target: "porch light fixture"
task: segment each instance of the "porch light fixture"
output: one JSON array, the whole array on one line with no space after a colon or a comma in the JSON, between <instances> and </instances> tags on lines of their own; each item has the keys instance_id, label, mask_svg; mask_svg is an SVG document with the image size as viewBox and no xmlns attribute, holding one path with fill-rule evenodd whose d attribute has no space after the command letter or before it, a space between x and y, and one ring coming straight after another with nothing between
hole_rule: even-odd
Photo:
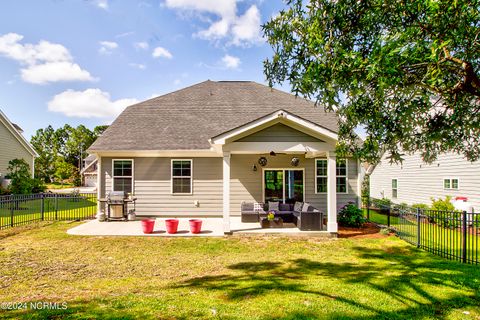
<instances>
[{"instance_id":1,"label":"porch light fixture","mask_svg":"<svg viewBox=\"0 0 480 320\"><path fill-rule=\"evenodd\" d=\"M294 156L291 160L291 165L295 167L297 167L298 166L300 161L299 158L295 157Z\"/></svg>"},{"instance_id":2,"label":"porch light fixture","mask_svg":"<svg viewBox=\"0 0 480 320\"><path fill-rule=\"evenodd\" d=\"M252 169L252 171L256 172L258 170L256 164L253 164Z\"/></svg>"},{"instance_id":3,"label":"porch light fixture","mask_svg":"<svg viewBox=\"0 0 480 320\"><path fill-rule=\"evenodd\" d=\"M265 157L261 157L260 159L259 157L258 164L263 167L267 164L267 159Z\"/></svg>"}]
</instances>

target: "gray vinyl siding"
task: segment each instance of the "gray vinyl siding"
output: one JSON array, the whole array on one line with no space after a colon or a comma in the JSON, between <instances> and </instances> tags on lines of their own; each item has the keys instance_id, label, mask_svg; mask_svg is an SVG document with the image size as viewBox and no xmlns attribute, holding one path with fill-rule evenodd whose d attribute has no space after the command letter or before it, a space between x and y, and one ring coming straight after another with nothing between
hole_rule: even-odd
<instances>
[{"instance_id":1,"label":"gray vinyl siding","mask_svg":"<svg viewBox=\"0 0 480 320\"><path fill-rule=\"evenodd\" d=\"M171 172L171 158L128 158L134 160L134 193L137 200L137 215L168 216L222 216L223 204L223 197L222 158L193 158L193 195L172 195L170 178ZM262 168L257 163L260 155L231 155L230 201L231 215L236 216L240 215L240 205L242 201L252 201L263 202ZM315 194L315 159L307 159L302 155L295 155L301 159L298 168L305 168L305 201L325 212L327 211L327 194ZM337 201L338 209L350 201L357 202L357 162L352 160L348 162L348 194L337 194ZM101 172L102 182L102 197L112 189L112 158L102 158ZM295 168L290 166L290 161L293 155L278 155L274 157L267 155L268 163L265 168ZM252 171L253 164L257 164L258 171ZM199 200L200 206L195 208L194 201Z\"/></svg>"},{"instance_id":2,"label":"gray vinyl siding","mask_svg":"<svg viewBox=\"0 0 480 320\"><path fill-rule=\"evenodd\" d=\"M258 160L261 155L231 155L231 183L230 206L232 215L240 215L240 205L242 201L248 201L263 202L263 174L262 167L258 165ZM272 168L285 169L304 169L304 193L305 201L316 207L324 212L327 212L327 194L315 194L315 159L310 158L306 158L302 155L285 155L279 154L275 156L266 156L268 162L264 169ZM349 159L348 164L348 194L337 193L337 209L351 201L357 203L358 199L357 194L357 163L354 159ZM300 158L300 163L297 168L290 166L290 161L293 156ZM258 169L256 172L251 169L255 163Z\"/></svg>"},{"instance_id":3,"label":"gray vinyl siding","mask_svg":"<svg viewBox=\"0 0 480 320\"><path fill-rule=\"evenodd\" d=\"M471 163L459 155L450 153L441 155L433 164L429 165L424 163L418 154L410 155L406 155L402 165L390 165L387 159L383 158L380 164L375 167L370 179L370 189L372 197L380 198L384 196L392 200L391 179L398 179L398 194L397 199L393 199L394 202L399 203L404 202L408 204L419 203L431 204L431 197L437 198L449 195L453 197L459 196L463 196L467 197L474 207L476 211L480 210L480 162ZM446 190L442 187L444 178L458 178L459 182L459 190Z\"/></svg>"},{"instance_id":4,"label":"gray vinyl siding","mask_svg":"<svg viewBox=\"0 0 480 320\"><path fill-rule=\"evenodd\" d=\"M324 142L321 140L316 138L299 131L286 125L282 124L276 124L252 134L240 139L236 140L236 142Z\"/></svg>"},{"instance_id":5,"label":"gray vinyl siding","mask_svg":"<svg viewBox=\"0 0 480 320\"><path fill-rule=\"evenodd\" d=\"M14 135L10 130L9 131L1 121L0 124L0 181L7 173L8 161L15 159L24 159L29 165L31 171L34 164L34 157L25 147Z\"/></svg>"},{"instance_id":6,"label":"gray vinyl siding","mask_svg":"<svg viewBox=\"0 0 480 320\"><path fill-rule=\"evenodd\" d=\"M130 158L134 160L134 179L133 190L137 201L136 210L138 215L179 216L217 216L222 215L222 199L223 195L222 174L222 158L193 158L193 194L189 195L176 195L171 193L171 158ZM104 175L104 184L106 192L112 190L112 158L102 158L102 171ZM193 204L197 200L200 202L198 208Z\"/></svg>"}]
</instances>

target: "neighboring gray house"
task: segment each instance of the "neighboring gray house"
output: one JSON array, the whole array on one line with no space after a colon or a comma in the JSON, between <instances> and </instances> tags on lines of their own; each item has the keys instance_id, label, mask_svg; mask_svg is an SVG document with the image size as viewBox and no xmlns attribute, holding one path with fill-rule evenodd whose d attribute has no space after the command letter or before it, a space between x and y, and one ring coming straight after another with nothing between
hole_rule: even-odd
<instances>
[{"instance_id":1,"label":"neighboring gray house","mask_svg":"<svg viewBox=\"0 0 480 320\"><path fill-rule=\"evenodd\" d=\"M476 211L480 209L480 162L468 162L463 156L451 153L440 155L437 161L431 164L425 164L418 153L411 155L404 155L405 159L401 165L391 165L385 154L379 164L374 168L370 168L371 173L370 178L370 192L372 197L377 198L385 197L390 199L396 203L400 203L404 202L408 204L420 203L431 204L431 198L444 198L448 195L454 197L467 197L469 201Z\"/></svg>"},{"instance_id":2,"label":"neighboring gray house","mask_svg":"<svg viewBox=\"0 0 480 320\"><path fill-rule=\"evenodd\" d=\"M96 187L97 185L97 173L98 165L97 167L98 160L96 156L92 154L93 155L89 155L83 160L82 169L80 173L82 177L82 182L83 186L88 187Z\"/></svg>"},{"instance_id":3,"label":"neighboring gray house","mask_svg":"<svg viewBox=\"0 0 480 320\"><path fill-rule=\"evenodd\" d=\"M361 177L359 160L351 159L337 162L334 150L337 140L337 117L335 113L327 113L312 102L278 90L251 81L206 81L201 83L128 107L91 146L87 152L97 155L99 176L98 187L99 197L104 197L110 190L123 190L134 194L137 198L137 214L157 216L223 216L225 233L230 231L230 216L240 215L241 201L264 202L273 199L283 201L305 201L328 214L327 231L337 232L336 214L339 208L350 201L360 204L359 195ZM296 166L293 158L298 158L299 162Z\"/></svg>"},{"instance_id":4,"label":"neighboring gray house","mask_svg":"<svg viewBox=\"0 0 480 320\"><path fill-rule=\"evenodd\" d=\"M28 141L23 137L21 128L18 125L11 123L4 113L0 109L0 184L7 173L7 169L9 161L15 159L23 159L29 164L33 177L35 159L38 155ZM5 183L3 183L4 187Z\"/></svg>"}]
</instances>

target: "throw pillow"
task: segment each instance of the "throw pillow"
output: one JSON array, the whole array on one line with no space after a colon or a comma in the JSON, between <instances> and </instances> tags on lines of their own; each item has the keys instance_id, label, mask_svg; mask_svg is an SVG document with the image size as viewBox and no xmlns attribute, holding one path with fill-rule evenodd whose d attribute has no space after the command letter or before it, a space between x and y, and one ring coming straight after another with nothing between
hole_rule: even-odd
<instances>
[{"instance_id":1,"label":"throw pillow","mask_svg":"<svg viewBox=\"0 0 480 320\"><path fill-rule=\"evenodd\" d=\"M268 205L269 203L268 208L270 210L277 210L278 212L279 208L279 202L270 202L269 200Z\"/></svg>"},{"instance_id":2,"label":"throw pillow","mask_svg":"<svg viewBox=\"0 0 480 320\"><path fill-rule=\"evenodd\" d=\"M295 202L294 209L294 211L300 212L302 208L303 204L302 202Z\"/></svg>"}]
</instances>

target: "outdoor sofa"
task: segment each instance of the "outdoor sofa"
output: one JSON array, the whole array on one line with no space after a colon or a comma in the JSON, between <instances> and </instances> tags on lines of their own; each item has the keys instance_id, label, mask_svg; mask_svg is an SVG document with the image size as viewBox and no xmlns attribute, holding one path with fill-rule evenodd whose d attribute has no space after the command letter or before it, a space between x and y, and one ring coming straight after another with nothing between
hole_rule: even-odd
<instances>
[{"instance_id":1,"label":"outdoor sofa","mask_svg":"<svg viewBox=\"0 0 480 320\"><path fill-rule=\"evenodd\" d=\"M301 231L318 230L323 230L324 226L323 221L324 213L317 209L307 203L297 202L294 204L290 204L278 203L278 207L272 203L268 204L248 202L242 202L241 207L241 222L259 222L262 218L266 218L269 211L275 211L275 217L281 217L284 223L294 223Z\"/></svg>"}]
</instances>

